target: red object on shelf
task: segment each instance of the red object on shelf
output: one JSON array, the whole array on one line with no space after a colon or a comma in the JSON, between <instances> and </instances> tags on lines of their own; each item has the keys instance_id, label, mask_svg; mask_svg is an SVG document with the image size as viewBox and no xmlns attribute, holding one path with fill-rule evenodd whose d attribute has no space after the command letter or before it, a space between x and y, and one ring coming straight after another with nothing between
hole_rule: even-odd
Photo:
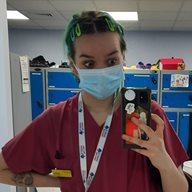
<instances>
[{"instance_id":1,"label":"red object on shelf","mask_svg":"<svg viewBox=\"0 0 192 192\"><path fill-rule=\"evenodd\" d=\"M183 59L181 58L162 58L158 61L159 67L159 69L164 70L184 70L185 68L185 64Z\"/></svg>"}]
</instances>

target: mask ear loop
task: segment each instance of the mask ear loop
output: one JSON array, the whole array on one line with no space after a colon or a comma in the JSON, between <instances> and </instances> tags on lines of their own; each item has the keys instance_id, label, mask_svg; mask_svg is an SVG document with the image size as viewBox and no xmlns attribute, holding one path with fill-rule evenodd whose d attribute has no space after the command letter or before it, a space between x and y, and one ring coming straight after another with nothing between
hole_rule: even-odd
<instances>
[{"instance_id":1,"label":"mask ear loop","mask_svg":"<svg viewBox=\"0 0 192 192\"><path fill-rule=\"evenodd\" d=\"M124 72L123 73L124 77L120 84L119 88L117 90L114 94L114 106L117 105L117 107L119 103L120 105L121 99L121 91L122 87L124 87L125 76ZM122 69L123 71L124 71L124 69Z\"/></svg>"},{"instance_id":2,"label":"mask ear loop","mask_svg":"<svg viewBox=\"0 0 192 192\"><path fill-rule=\"evenodd\" d=\"M121 102L121 88L118 88L116 92L114 93L113 102L113 106L116 107L114 106L119 106L119 105Z\"/></svg>"}]
</instances>

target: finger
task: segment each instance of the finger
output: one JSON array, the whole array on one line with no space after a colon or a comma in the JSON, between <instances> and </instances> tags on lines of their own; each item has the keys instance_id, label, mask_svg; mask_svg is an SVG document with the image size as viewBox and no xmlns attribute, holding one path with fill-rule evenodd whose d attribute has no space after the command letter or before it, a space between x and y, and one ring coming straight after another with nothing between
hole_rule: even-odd
<instances>
[{"instance_id":1,"label":"finger","mask_svg":"<svg viewBox=\"0 0 192 192\"><path fill-rule=\"evenodd\" d=\"M148 140L144 140L129 136L124 134L123 136L122 134L122 139L126 141L130 142L139 146L142 148L146 148L146 149L150 147L147 141Z\"/></svg>"},{"instance_id":2,"label":"finger","mask_svg":"<svg viewBox=\"0 0 192 192\"><path fill-rule=\"evenodd\" d=\"M143 123L136 118L134 116L133 118L132 116L131 121L146 133L149 138L154 136L154 130L144 123Z\"/></svg>"},{"instance_id":3,"label":"finger","mask_svg":"<svg viewBox=\"0 0 192 192\"><path fill-rule=\"evenodd\" d=\"M164 121L156 114L151 114L151 117L154 122L155 120L156 126L156 131L155 132L162 138L163 138L164 126Z\"/></svg>"}]
</instances>

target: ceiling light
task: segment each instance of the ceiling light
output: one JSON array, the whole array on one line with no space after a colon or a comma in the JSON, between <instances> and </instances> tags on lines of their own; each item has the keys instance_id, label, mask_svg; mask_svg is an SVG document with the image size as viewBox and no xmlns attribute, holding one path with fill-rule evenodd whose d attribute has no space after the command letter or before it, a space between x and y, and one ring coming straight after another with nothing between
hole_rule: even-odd
<instances>
[{"instance_id":1,"label":"ceiling light","mask_svg":"<svg viewBox=\"0 0 192 192\"><path fill-rule=\"evenodd\" d=\"M115 20L124 21L122 20L127 21L138 21L138 13L136 12L108 12Z\"/></svg>"},{"instance_id":2,"label":"ceiling light","mask_svg":"<svg viewBox=\"0 0 192 192\"><path fill-rule=\"evenodd\" d=\"M7 13L7 19L16 19L23 20L27 20L30 18L28 18L21 13L17 11L13 10L8 10Z\"/></svg>"}]
</instances>

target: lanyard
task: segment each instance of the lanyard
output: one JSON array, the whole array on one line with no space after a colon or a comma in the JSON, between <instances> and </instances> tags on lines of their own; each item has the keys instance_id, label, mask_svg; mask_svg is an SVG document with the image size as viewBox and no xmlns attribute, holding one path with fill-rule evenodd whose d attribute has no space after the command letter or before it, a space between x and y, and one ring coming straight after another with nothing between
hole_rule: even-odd
<instances>
[{"instance_id":1,"label":"lanyard","mask_svg":"<svg viewBox=\"0 0 192 192\"><path fill-rule=\"evenodd\" d=\"M83 183L85 188L85 192L87 192L93 180L97 170L99 163L104 147L110 128L113 114L113 107L107 118L102 130L97 146L91 165L88 175L87 177L87 157L86 152L85 133L84 114L83 104L81 92L80 92L78 100L78 125L79 145L79 150L81 173L83 181Z\"/></svg>"}]
</instances>

